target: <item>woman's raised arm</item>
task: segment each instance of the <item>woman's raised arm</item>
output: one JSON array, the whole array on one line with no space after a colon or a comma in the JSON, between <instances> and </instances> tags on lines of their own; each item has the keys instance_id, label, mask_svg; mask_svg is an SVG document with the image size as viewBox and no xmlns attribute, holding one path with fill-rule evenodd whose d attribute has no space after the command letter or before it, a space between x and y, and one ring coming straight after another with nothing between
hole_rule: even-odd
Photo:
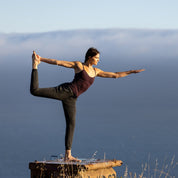
<instances>
[{"instance_id":1,"label":"woman's raised arm","mask_svg":"<svg viewBox=\"0 0 178 178\"><path fill-rule=\"evenodd\" d=\"M135 73L136 75L136 73L140 73L140 72L144 71L144 69L134 70L127 71L121 72L106 72L101 70L97 68L96 69L96 76L100 77L109 78L119 78L127 76L127 75Z\"/></svg>"},{"instance_id":2,"label":"woman's raised arm","mask_svg":"<svg viewBox=\"0 0 178 178\"><path fill-rule=\"evenodd\" d=\"M40 61L50 64L57 65L69 68L75 68L76 64L75 60L74 62L68 61L59 60L47 58L40 58Z\"/></svg>"},{"instance_id":3,"label":"woman's raised arm","mask_svg":"<svg viewBox=\"0 0 178 178\"><path fill-rule=\"evenodd\" d=\"M67 61L59 60L48 58L44 58L38 55L36 55L39 60L46 63L54 65L57 65L69 68L75 68L77 64L77 61L72 61L74 62L70 61Z\"/></svg>"}]
</instances>

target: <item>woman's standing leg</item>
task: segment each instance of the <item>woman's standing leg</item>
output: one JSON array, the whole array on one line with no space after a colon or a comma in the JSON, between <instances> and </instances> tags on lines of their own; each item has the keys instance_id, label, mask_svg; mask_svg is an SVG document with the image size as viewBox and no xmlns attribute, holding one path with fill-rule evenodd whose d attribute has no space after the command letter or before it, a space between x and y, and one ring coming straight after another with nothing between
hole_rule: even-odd
<instances>
[{"instance_id":1,"label":"woman's standing leg","mask_svg":"<svg viewBox=\"0 0 178 178\"><path fill-rule=\"evenodd\" d=\"M65 160L68 161L68 160L71 161L79 161L79 162L81 161L75 158L71 155L71 151L73 138L75 126L76 109L76 102L77 98L71 97L67 99L62 101L64 112L66 120L66 127L65 144L65 150L66 148L65 156Z\"/></svg>"}]
</instances>

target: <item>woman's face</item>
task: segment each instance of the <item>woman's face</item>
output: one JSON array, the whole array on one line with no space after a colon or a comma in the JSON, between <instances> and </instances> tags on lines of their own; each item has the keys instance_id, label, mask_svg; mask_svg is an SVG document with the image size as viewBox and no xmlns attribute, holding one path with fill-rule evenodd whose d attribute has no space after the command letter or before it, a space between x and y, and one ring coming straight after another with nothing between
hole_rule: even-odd
<instances>
[{"instance_id":1,"label":"woman's face","mask_svg":"<svg viewBox=\"0 0 178 178\"><path fill-rule=\"evenodd\" d=\"M94 56L89 58L91 64L93 65L97 65L99 61L100 54L98 52L98 54Z\"/></svg>"}]
</instances>

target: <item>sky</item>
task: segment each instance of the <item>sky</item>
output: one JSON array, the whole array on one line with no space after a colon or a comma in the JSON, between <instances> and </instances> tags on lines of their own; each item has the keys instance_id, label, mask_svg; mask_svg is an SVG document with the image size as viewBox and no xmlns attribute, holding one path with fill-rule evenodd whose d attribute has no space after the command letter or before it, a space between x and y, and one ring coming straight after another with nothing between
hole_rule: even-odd
<instances>
[{"instance_id":1,"label":"sky","mask_svg":"<svg viewBox=\"0 0 178 178\"><path fill-rule=\"evenodd\" d=\"M178 29L178 25L177 21L178 13L177 9L178 5L178 1L176 0L133 0L83 0L37 0L26 1L20 0L8 0L4 1L0 0L0 33L26 33L45 32L62 30L85 29L92 29L115 28L158 29Z\"/></svg>"},{"instance_id":2,"label":"sky","mask_svg":"<svg viewBox=\"0 0 178 178\"><path fill-rule=\"evenodd\" d=\"M105 30L102 29L98 30L78 30L50 32L46 33L38 34L39 33L31 34L0 34L0 55L1 53L0 63L9 58L8 60L15 60L9 56L30 55L33 50L34 50L39 54L43 56L57 59L74 60L83 60L85 52L90 46L94 46L100 51L101 55L101 62L105 58L109 59L114 58L117 60L126 60L153 61L155 62L155 58L160 61L164 61L164 59L177 60L178 56L178 30L129 30L115 29Z\"/></svg>"}]
</instances>

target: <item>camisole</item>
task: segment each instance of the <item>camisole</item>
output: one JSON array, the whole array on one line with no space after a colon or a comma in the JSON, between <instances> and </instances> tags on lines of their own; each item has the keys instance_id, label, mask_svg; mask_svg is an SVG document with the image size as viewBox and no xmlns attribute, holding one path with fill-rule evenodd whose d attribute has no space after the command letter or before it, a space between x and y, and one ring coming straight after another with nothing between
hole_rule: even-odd
<instances>
[{"instance_id":1,"label":"camisole","mask_svg":"<svg viewBox=\"0 0 178 178\"><path fill-rule=\"evenodd\" d=\"M77 97L87 90L93 83L95 78L96 77L90 77L83 67L83 70L77 73L76 72L73 80L69 85L69 86L72 90L75 96Z\"/></svg>"}]
</instances>

